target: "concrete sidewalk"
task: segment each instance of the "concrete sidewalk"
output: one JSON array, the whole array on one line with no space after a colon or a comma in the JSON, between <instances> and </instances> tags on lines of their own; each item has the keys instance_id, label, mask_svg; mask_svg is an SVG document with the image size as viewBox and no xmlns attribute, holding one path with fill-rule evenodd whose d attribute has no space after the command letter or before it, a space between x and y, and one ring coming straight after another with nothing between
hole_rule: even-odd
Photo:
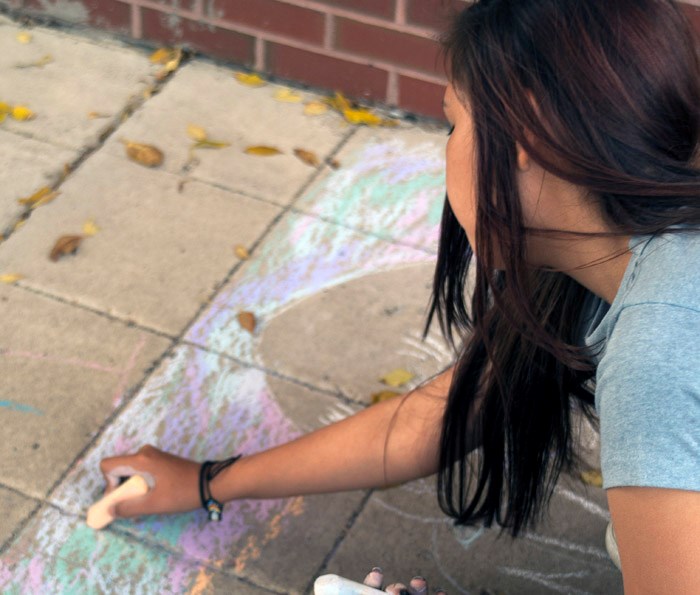
<instances>
[{"instance_id":1,"label":"concrete sidewalk","mask_svg":"<svg viewBox=\"0 0 700 595\"><path fill-rule=\"evenodd\" d=\"M382 565L390 582L421 574L450 593L622 593L622 580L603 548L608 515L604 491L562 477L547 523L519 541L496 540L497 530L455 529L437 507L432 478L387 490L227 504L221 524L208 523L203 512L119 522L98 533L85 526L85 510L104 490L97 463L103 457L133 451L146 442L197 460L257 452L349 415L367 405L387 372L403 367L415 375L407 389L439 370L451 359L437 332L420 342L444 193L444 130L404 123L395 128L351 127L335 112L305 116L304 103L321 98L304 90L300 104L275 100L276 85L250 88L235 81L233 70L191 59L160 84L146 51L82 33L33 28L28 44L18 41L19 25L0 20L0 102L30 107L37 116L28 122L7 118L0 126L0 228L7 238L0 244L0 275L21 274L16 283L1 283L0 420L0 593L308 593L316 576L330 571L359 581L373 565ZM165 152L164 165L151 169L127 159L122 140L153 144ZM81 234L88 219L100 229L70 255L53 262L48 255L60 235ZM212 139L231 143L227 148L196 150L197 162L188 162L190 124L203 127ZM46 186L56 186L59 196L34 210L22 225L28 208L17 202ZM252 335L240 327L238 313L254 311L259 323ZM315 152L324 165L311 167L293 155L296 147ZM264 157L243 153L249 145L275 146L282 154ZM234 247L246 246L251 258L240 260ZM589 444L595 464L595 439Z\"/></svg>"}]
</instances>

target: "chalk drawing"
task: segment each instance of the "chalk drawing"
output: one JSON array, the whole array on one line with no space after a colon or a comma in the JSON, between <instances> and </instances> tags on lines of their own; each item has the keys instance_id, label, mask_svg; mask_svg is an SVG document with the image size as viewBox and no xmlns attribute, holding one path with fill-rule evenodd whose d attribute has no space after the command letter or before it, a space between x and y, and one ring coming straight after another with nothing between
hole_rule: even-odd
<instances>
[{"instance_id":1,"label":"chalk drawing","mask_svg":"<svg viewBox=\"0 0 700 595\"><path fill-rule=\"evenodd\" d=\"M442 145L425 145L403 162L401 146L388 141L371 149L379 169L384 168L389 180L376 173L373 184L364 183L365 191L372 193L373 206L360 217L338 226L304 214L289 214L191 328L185 340L151 377L52 495L52 505L36 515L0 560L0 592L53 593L127 590L142 593L201 593L210 584L211 571L203 567L226 568L244 576L269 544L283 535L291 520L305 513L306 499L242 501L227 504L221 523L208 523L202 510L180 515L117 522L108 530L96 533L86 527L82 514L103 491L104 482L97 467L105 456L128 453L149 442L165 450L195 459L222 458L238 452L253 453L290 440L301 434L301 428L280 408L262 370L237 366L221 354L229 354L244 362L262 363L256 349L267 323L307 297L371 273L432 259L444 187L443 177L423 172L438 170ZM343 156L343 169L330 173L311 191L316 205L338 198L328 193L341 180L350 189L352 177L364 179L366 162ZM390 235L397 235L421 248L383 241L377 233L359 233L346 226L349 222L364 230L363 217L371 217L375 227L383 210L392 214ZM241 309L253 310L261 322L254 336L241 330L236 317ZM104 370L118 375L120 389L138 351L138 346L124 368ZM381 195L390 188L401 201L383 205ZM339 406L329 414L334 420L350 413L347 407ZM355 158L364 160L367 154L360 151Z\"/></svg>"},{"instance_id":2,"label":"chalk drawing","mask_svg":"<svg viewBox=\"0 0 700 595\"><path fill-rule=\"evenodd\" d=\"M30 413L38 415L43 415L43 412L33 407L13 401L9 400L2 400L0 403L0 408L3 408L24 413Z\"/></svg>"}]
</instances>

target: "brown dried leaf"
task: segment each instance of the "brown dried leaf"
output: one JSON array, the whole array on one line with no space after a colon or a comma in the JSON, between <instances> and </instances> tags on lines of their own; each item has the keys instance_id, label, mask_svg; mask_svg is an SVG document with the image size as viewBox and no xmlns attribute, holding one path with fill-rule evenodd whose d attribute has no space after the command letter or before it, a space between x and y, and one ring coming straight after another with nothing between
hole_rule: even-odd
<instances>
[{"instance_id":1,"label":"brown dried leaf","mask_svg":"<svg viewBox=\"0 0 700 595\"><path fill-rule=\"evenodd\" d=\"M317 167L321 164L316 154L310 151L303 149L299 148L295 148L294 153L297 157L305 163L313 167Z\"/></svg>"},{"instance_id":2,"label":"brown dried leaf","mask_svg":"<svg viewBox=\"0 0 700 595\"><path fill-rule=\"evenodd\" d=\"M326 158L326 162L332 169L336 170L340 168L341 167L341 163L336 159Z\"/></svg>"},{"instance_id":3,"label":"brown dried leaf","mask_svg":"<svg viewBox=\"0 0 700 595\"><path fill-rule=\"evenodd\" d=\"M402 394L395 391L390 391L386 390L388 391L383 391L376 393L371 396L371 404L373 405L392 399Z\"/></svg>"},{"instance_id":4,"label":"brown dried leaf","mask_svg":"<svg viewBox=\"0 0 700 595\"><path fill-rule=\"evenodd\" d=\"M83 236L77 235L67 235L59 238L56 242L50 254L50 259L55 262L59 260L62 256L69 254L75 254L83 239Z\"/></svg>"},{"instance_id":5,"label":"brown dried leaf","mask_svg":"<svg viewBox=\"0 0 700 595\"><path fill-rule=\"evenodd\" d=\"M249 146L243 151L246 153L251 155L262 156L271 156L283 153L278 149L274 147L266 146Z\"/></svg>"},{"instance_id":6,"label":"brown dried leaf","mask_svg":"<svg viewBox=\"0 0 700 595\"><path fill-rule=\"evenodd\" d=\"M40 189L29 197L20 199L17 201L19 204L31 206L38 202L46 196L51 194L53 192L51 188L47 186Z\"/></svg>"},{"instance_id":7,"label":"brown dried leaf","mask_svg":"<svg viewBox=\"0 0 700 595\"><path fill-rule=\"evenodd\" d=\"M246 247L241 245L237 245L234 250L235 254L239 259L243 260L247 260L250 256L249 252Z\"/></svg>"},{"instance_id":8,"label":"brown dried leaf","mask_svg":"<svg viewBox=\"0 0 700 595\"><path fill-rule=\"evenodd\" d=\"M134 161L148 167L156 167L162 164L165 155L156 147L151 145L127 141L123 141L126 148L126 153L129 158Z\"/></svg>"},{"instance_id":9,"label":"brown dried leaf","mask_svg":"<svg viewBox=\"0 0 700 595\"><path fill-rule=\"evenodd\" d=\"M110 114L101 113L99 112L93 111L88 113L87 117L89 118L87 119L96 119L109 118Z\"/></svg>"},{"instance_id":10,"label":"brown dried leaf","mask_svg":"<svg viewBox=\"0 0 700 595\"><path fill-rule=\"evenodd\" d=\"M247 311L243 311L238 314L238 319L240 326L249 332L249 333L254 334L257 322L254 314Z\"/></svg>"}]
</instances>

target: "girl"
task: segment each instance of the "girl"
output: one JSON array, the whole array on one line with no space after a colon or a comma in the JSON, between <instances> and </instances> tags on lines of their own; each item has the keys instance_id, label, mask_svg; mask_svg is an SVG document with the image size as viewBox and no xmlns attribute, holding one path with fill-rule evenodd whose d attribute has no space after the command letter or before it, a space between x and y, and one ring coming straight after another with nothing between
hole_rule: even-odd
<instances>
[{"instance_id":1,"label":"girl","mask_svg":"<svg viewBox=\"0 0 700 595\"><path fill-rule=\"evenodd\" d=\"M602 471L627 593L700 593L700 172L700 63L690 27L673 0L480 0L459 13L444 41L450 80L443 105L452 130L447 146L447 191L430 318L439 317L444 334L460 348L456 365L404 398L388 401L285 445L238 460L202 465L146 446L134 455L105 459L101 466L111 492L121 476L139 473L155 481L148 495L119 505L118 516L189 511L203 504L213 517L221 503L238 498L268 498L375 487L404 482L438 472L438 495L442 509L459 523L496 523L514 537L540 520L561 471L575 469L578 461L572 445L572 412L577 408L600 419ZM472 259L476 278L469 308L464 301L465 283Z\"/></svg>"}]
</instances>

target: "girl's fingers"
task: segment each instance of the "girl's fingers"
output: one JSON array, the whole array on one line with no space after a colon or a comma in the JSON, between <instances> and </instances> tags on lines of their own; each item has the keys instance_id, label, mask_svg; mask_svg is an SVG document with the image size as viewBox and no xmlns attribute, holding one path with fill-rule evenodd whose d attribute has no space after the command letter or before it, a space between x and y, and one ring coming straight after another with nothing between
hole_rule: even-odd
<instances>
[{"instance_id":1,"label":"girl's fingers","mask_svg":"<svg viewBox=\"0 0 700 595\"><path fill-rule=\"evenodd\" d=\"M428 586L427 582L424 578L420 576L416 576L410 581L409 586L409 592L413 595L426 595L428 592Z\"/></svg>"},{"instance_id":2,"label":"girl's fingers","mask_svg":"<svg viewBox=\"0 0 700 595\"><path fill-rule=\"evenodd\" d=\"M363 581L364 585L377 589L381 589L383 582L383 573L382 569L378 567L374 567L367 575Z\"/></svg>"},{"instance_id":3,"label":"girl's fingers","mask_svg":"<svg viewBox=\"0 0 700 595\"><path fill-rule=\"evenodd\" d=\"M410 592L406 586L402 583L395 583L389 586L384 590L392 595L410 595Z\"/></svg>"}]
</instances>

